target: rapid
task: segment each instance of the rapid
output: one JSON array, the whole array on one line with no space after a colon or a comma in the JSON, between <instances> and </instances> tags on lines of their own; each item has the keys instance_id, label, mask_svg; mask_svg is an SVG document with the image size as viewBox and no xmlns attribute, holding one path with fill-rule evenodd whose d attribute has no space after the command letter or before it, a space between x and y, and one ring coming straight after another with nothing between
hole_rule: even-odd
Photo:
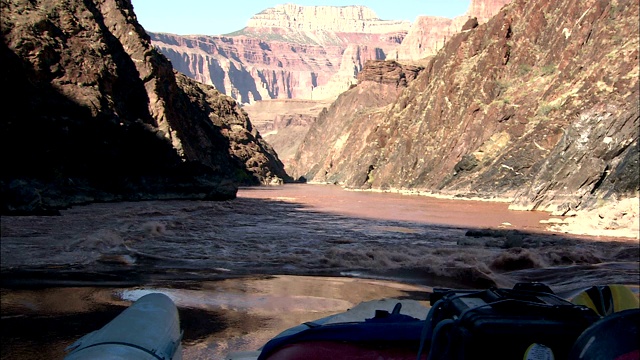
<instances>
[{"instance_id":1,"label":"rapid","mask_svg":"<svg viewBox=\"0 0 640 360\"><path fill-rule=\"evenodd\" d=\"M547 230L549 213L509 211L506 203L463 200L450 200L411 195L346 191L336 186L301 184L240 189L236 200L217 202L175 200L93 204L62 210L62 216L1 217L2 320L2 357L19 359L62 358L65 347L85 333L98 329L134 300L149 292L160 291L170 296L178 305L184 332L184 359L219 359L230 351L254 350L271 337L290 326L349 309L360 302L383 298L410 298L426 302L433 287L465 288L510 287L520 281L541 281L565 297L594 284L639 284L638 241L633 239L570 235Z\"/></svg>"}]
</instances>

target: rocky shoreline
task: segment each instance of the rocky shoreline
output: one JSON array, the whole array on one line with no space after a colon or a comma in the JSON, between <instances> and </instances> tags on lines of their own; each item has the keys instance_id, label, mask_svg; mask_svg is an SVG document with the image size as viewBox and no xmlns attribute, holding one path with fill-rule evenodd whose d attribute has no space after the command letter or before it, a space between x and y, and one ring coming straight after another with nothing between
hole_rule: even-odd
<instances>
[{"instance_id":1,"label":"rocky shoreline","mask_svg":"<svg viewBox=\"0 0 640 360\"><path fill-rule=\"evenodd\" d=\"M633 240L640 240L640 197L631 197L618 200L600 201L600 206L583 210L573 210L569 212L549 212L550 216L549 220L540 220L544 224L548 224L547 230L558 233L565 233L565 234L609 237ZM344 188L348 191L357 191L422 196L444 199L464 201L482 201L512 204L514 197L483 196L458 193L435 192L416 189L356 189ZM532 210L510 205L509 209L515 211L530 211ZM309 184L332 186L330 184L315 182L309 182Z\"/></svg>"}]
</instances>

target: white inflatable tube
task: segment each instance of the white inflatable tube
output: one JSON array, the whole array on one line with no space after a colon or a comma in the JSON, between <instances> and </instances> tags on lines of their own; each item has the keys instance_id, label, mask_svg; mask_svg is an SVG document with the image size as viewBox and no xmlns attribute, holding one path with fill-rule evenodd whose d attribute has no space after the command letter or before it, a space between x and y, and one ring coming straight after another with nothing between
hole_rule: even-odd
<instances>
[{"instance_id":1,"label":"white inflatable tube","mask_svg":"<svg viewBox=\"0 0 640 360\"><path fill-rule=\"evenodd\" d=\"M69 346L66 350L70 351L64 360L79 360L94 359L98 360L115 359L127 360L131 359L150 360L180 360L182 356L181 340L182 336L177 308L169 297L160 293L152 293L142 297L101 329L87 334Z\"/></svg>"}]
</instances>

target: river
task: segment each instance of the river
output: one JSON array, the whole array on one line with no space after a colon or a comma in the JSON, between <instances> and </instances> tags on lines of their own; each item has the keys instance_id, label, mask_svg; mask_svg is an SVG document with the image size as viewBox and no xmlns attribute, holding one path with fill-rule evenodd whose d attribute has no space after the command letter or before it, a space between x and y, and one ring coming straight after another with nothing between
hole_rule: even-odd
<instances>
[{"instance_id":1,"label":"river","mask_svg":"<svg viewBox=\"0 0 640 360\"><path fill-rule=\"evenodd\" d=\"M184 334L184 359L220 359L230 351L255 350L269 338L291 326L348 309L363 301L385 298L412 298L425 303L433 287L474 288L509 287L520 281L543 281L559 294L568 295L594 284L615 283L638 285L638 240L570 235L547 231L548 213L509 211L507 203L440 199L424 196L346 191L335 186L300 184L274 187L242 188L235 200L220 202L186 201L181 200L94 204L74 207L52 217L1 217L2 313L2 359L48 359L64 357L64 349L83 334L98 329L143 294L156 290L167 294L178 304Z\"/></svg>"}]
</instances>

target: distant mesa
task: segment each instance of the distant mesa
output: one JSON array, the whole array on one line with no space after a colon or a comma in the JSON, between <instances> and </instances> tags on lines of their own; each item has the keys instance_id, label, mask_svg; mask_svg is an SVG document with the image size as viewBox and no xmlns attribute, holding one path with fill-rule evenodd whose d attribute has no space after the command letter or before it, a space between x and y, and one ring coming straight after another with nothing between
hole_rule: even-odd
<instances>
[{"instance_id":1,"label":"distant mesa","mask_svg":"<svg viewBox=\"0 0 640 360\"><path fill-rule=\"evenodd\" d=\"M411 25L409 21L393 20L381 20L374 11L365 6L303 6L292 4L285 4L269 8L253 16L247 23L247 28L285 28L290 30L307 31L326 31L331 32L379 34L393 32L407 32Z\"/></svg>"},{"instance_id":2,"label":"distant mesa","mask_svg":"<svg viewBox=\"0 0 640 360\"><path fill-rule=\"evenodd\" d=\"M169 58L176 69L194 80L210 85L243 104L251 104L259 101L275 99L295 99L318 100L334 99L357 82L356 77L368 60L419 61L434 54L443 47L446 41L461 30L469 18L475 17L479 24L485 22L510 0L472 0L466 14L452 19L430 16L417 16L414 23L403 20L383 20L371 9L363 5L343 6L304 6L293 4L278 5L264 10L250 18L243 29L227 34L215 36L193 35L184 36L150 33L153 45Z\"/></svg>"}]
</instances>

